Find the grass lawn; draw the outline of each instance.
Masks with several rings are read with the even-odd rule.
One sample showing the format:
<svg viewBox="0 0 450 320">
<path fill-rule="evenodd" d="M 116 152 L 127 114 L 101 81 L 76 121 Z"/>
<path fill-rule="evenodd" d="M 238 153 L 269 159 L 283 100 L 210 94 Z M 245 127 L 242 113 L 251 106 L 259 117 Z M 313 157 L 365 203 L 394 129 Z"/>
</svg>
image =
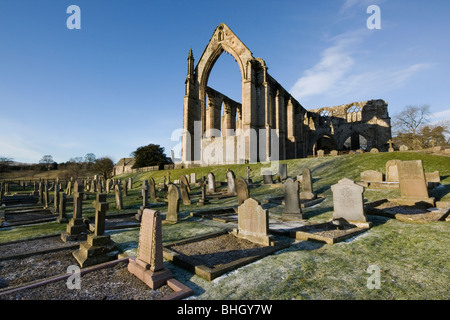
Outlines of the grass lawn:
<svg viewBox="0 0 450 320">
<path fill-rule="evenodd" d="M 450 222 L 436 222 L 425 224 L 408 223 L 377 216 L 367 216 L 374 225 L 370 230 L 338 244 L 330 245 L 309 241 L 297 241 L 289 237 L 276 236 L 277 240 L 290 244 L 288 248 L 221 276 L 209 282 L 167 261 L 165 263 L 177 279 L 191 287 L 195 291 L 194 299 L 274 299 L 278 300 L 303 299 L 313 300 L 324 299 L 388 300 L 393 299 L 447 300 L 450 289 Z M 420 152 L 397 152 L 389 153 L 351 155 L 332 157 L 302 159 L 281 161 L 288 164 L 288 177 L 297 177 L 305 166 L 311 169 L 314 191 L 327 199 L 318 205 L 302 210 L 309 223 L 327 222 L 332 217 L 333 205 L 330 186 L 343 178 L 358 180 L 361 172 L 367 170 L 377 170 L 385 173 L 385 165 L 388 160 L 422 160 L 426 172 L 440 171 L 442 185 L 430 191 L 430 195 L 440 201 L 450 201 L 450 157 L 428 154 Z M 237 226 L 233 223 L 225 223 L 189 216 L 189 212 L 200 209 L 195 203 L 188 206 L 180 205 L 179 223 L 172 225 L 163 224 L 163 241 L 166 243 Z M 134 174 L 125 174 L 117 178 L 127 179 L 133 176 L 134 188 L 124 200 L 124 211 L 116 210 L 112 192 L 107 196 L 111 206 L 108 215 L 126 212 L 135 212 L 140 205 L 140 181 L 152 177 L 160 184 L 168 171 L 157 171 Z M 34 225 L 0 229 L 0 243 L 10 241 L 61 232 L 66 227 L 53 222 Z M 216 175 L 216 181 L 225 181 L 226 168 L 233 170 L 237 176 L 246 177 L 246 164 L 210 167 L 170 170 L 171 180 L 178 179 L 181 175 L 196 172 L 198 179 L 211 171 Z M 139 232 L 138 228 L 109 231 L 113 240 L 118 244 L 120 249 L 132 255 L 136 254 Z M 251 196 L 259 200 L 269 196 L 284 194 L 281 188 L 275 188 L 265 185 L 250 189 Z M 365 189 L 364 198 L 368 201 L 399 196 L 399 190 L 387 190 Z M 237 205 L 237 198 L 231 198 L 214 201 L 201 209 Z M 368 289 L 374 274 L 367 271 L 371 265 L 380 271 L 380 289 Z M 267 165 L 251 164 L 251 178 L 257 182 L 262 180 L 261 169 Z M 96 198 L 93 194 L 84 203 L 84 216 L 93 217 L 92 201 Z M 266 204 L 271 217 L 279 217 L 282 211 L 282 205 Z M 162 202 L 153 206 L 164 214 L 167 206 Z M 199 192 L 199 187 L 193 187 L 192 192 Z M 72 209 L 70 203 L 67 210 L 70 214 Z"/>
</svg>

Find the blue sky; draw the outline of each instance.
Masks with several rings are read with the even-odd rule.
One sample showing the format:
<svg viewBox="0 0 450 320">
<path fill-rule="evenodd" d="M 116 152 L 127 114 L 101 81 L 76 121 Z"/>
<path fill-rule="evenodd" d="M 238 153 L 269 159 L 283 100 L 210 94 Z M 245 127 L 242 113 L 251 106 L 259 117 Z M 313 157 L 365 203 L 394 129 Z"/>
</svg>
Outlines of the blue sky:
<svg viewBox="0 0 450 320">
<path fill-rule="evenodd" d="M 450 2 L 446 0 L 344 0 L 298 1 L 134 0 L 28 0 L 0 0 L 0 155 L 22 162 L 36 162 L 49 153 L 57 163 L 92 153 L 98 157 L 109 156 L 115 161 L 128 156 L 139 147 L 152 143 L 162 145 L 169 156 L 172 148 L 179 149 L 179 136 L 182 125 L 183 97 L 189 47 L 193 50 L 195 60 L 199 58 L 218 24 L 225 22 L 257 57 L 264 58 L 269 68 L 268 72 L 307 109 L 331 106 L 372 99 L 387 99 L 391 118 L 408 105 L 429 104 L 437 120 L 450 117 L 449 80 L 450 24 L 449 20 Z M 212 70 L 209 85 L 241 102 L 239 69 L 230 55 L 223 54 Z M 379 5 L 381 12 L 381 30 L 369 30 L 365 24 L 370 15 L 366 12 L 368 5 Z M 68 30 L 66 22 L 70 15 L 66 11 L 69 5 L 78 5 L 81 10 L 81 30 Z"/>
</svg>

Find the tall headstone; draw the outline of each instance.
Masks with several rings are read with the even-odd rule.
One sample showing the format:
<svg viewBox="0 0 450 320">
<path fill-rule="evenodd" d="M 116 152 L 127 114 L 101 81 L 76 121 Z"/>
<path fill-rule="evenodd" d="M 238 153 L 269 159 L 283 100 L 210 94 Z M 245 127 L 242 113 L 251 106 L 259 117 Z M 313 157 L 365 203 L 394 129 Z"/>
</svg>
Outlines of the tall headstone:
<svg viewBox="0 0 450 320">
<path fill-rule="evenodd" d="M 269 226 L 268 228 L 269 216 L 268 211 L 262 208 L 256 200 L 252 198 L 247 198 L 238 208 L 238 229 L 235 229 L 233 232 L 237 237 L 245 239 L 255 243 L 267 246 L 271 244 L 271 239 L 269 235 L 268 236 Z"/>
<path fill-rule="evenodd" d="M 118 252 L 115 243 L 111 240 L 109 235 L 105 234 L 105 224 L 106 212 L 110 206 L 106 200 L 108 195 L 98 193 L 94 202 L 95 216 L 95 228 L 93 233 L 87 235 L 87 241 L 80 244 L 80 248 L 72 253 L 82 268 L 113 260 L 116 259 Z"/>
<path fill-rule="evenodd" d="M 61 234 L 61 239 L 65 242 L 70 241 L 74 241 L 85 240 L 87 235 L 87 227 L 83 220 L 82 213 L 82 205 L 84 194 L 84 186 L 81 180 L 77 180 L 74 184 L 73 201 L 73 214 L 72 218 L 67 225 L 66 232 Z"/>
<path fill-rule="evenodd" d="M 122 180 L 121 187 L 123 195 L 124 196 L 128 196 L 128 192 L 127 183 L 125 180 L 123 182 Z"/>
<path fill-rule="evenodd" d="M 122 190 L 121 184 L 116 184 L 115 187 L 115 197 L 116 209 L 121 210 L 123 209 Z"/>
<path fill-rule="evenodd" d="M 133 178 L 130 177 L 128 180 L 128 187 L 127 185 L 129 191 L 130 189 L 131 191 L 133 184 Z"/>
<path fill-rule="evenodd" d="M 205 177 L 202 177 L 201 181 L 200 182 L 201 193 L 201 197 L 197 203 L 197 205 L 203 205 L 209 202 L 206 197 L 206 184 Z"/>
<path fill-rule="evenodd" d="M 54 213 L 57 214 L 59 213 L 59 201 L 60 191 L 59 184 L 55 184 L 54 193 Z"/>
<path fill-rule="evenodd" d="M 196 179 L 197 181 L 196 177 L 196 173 L 194 172 L 190 174 L 190 182 L 191 184 L 195 184 L 197 182 Z"/>
<path fill-rule="evenodd" d="M 269 169 L 262 171 L 263 181 L 263 183 L 266 184 L 273 184 L 273 174 L 271 170 Z"/>
<path fill-rule="evenodd" d="M 278 169 L 279 169 L 279 173 L 280 181 L 284 181 L 286 180 L 288 176 L 287 169 L 287 164 L 279 164 Z"/>
<path fill-rule="evenodd" d="M 313 190 L 313 185 L 312 181 L 311 172 L 309 168 L 303 168 L 302 171 L 302 177 L 301 186 L 300 199 L 310 200 L 316 198 L 316 195 Z"/>
<path fill-rule="evenodd" d="M 227 170 L 226 174 L 227 186 L 227 194 L 230 195 L 236 195 L 236 185 L 235 187 L 236 178 L 234 172 L 228 169 Z"/>
<path fill-rule="evenodd" d="M 252 184 L 252 180 L 250 176 L 251 169 L 248 165 L 246 169 L 247 178 L 247 180 L 246 178 L 248 184 Z"/>
<path fill-rule="evenodd" d="M 250 197 L 249 192 L 248 186 L 246 180 L 241 177 L 238 177 L 236 180 L 236 190 L 238 201 L 238 205 L 240 205 L 246 200 Z"/>
<path fill-rule="evenodd" d="M 143 201 L 142 204 L 138 210 L 136 216 L 135 214 L 135 218 L 139 221 L 140 221 L 142 217 L 143 211 L 148 205 L 148 193 L 149 185 L 148 180 L 144 180 L 141 187 L 141 193 Z"/>
<path fill-rule="evenodd" d="M 174 184 L 170 184 L 168 188 L 168 207 L 166 215 L 166 221 L 172 223 L 176 223 L 178 220 L 178 214 L 180 203 L 180 196 L 181 198 L 179 187 Z"/>
<path fill-rule="evenodd" d="M 426 179 L 423 167 L 422 160 L 413 160 L 411 161 L 401 161 L 397 164 L 398 168 L 401 197 L 404 201 L 412 205 L 418 202 L 426 202 L 434 205 L 434 198 L 429 198 Z"/>
<path fill-rule="evenodd" d="M 333 220 L 338 220 L 361 226 L 369 226 L 365 213 L 364 206 L 364 199 L 363 195 L 365 188 L 357 184 L 350 179 L 344 178 L 336 184 L 331 186 L 331 188 L 333 195 L 333 203 L 334 209 L 333 216 Z"/>
<path fill-rule="evenodd" d="M 137 258 L 131 257 L 130 256 L 127 270 L 148 285 L 151 289 L 155 290 L 165 284 L 168 279 L 172 278 L 172 274 L 171 271 L 164 267 L 163 260 L 162 227 L 161 214 L 157 211 L 148 209 L 144 209 L 141 222 Z"/>
<path fill-rule="evenodd" d="M 180 182 L 184 184 L 185 186 L 186 184 L 187 190 L 189 193 L 191 190 L 190 185 L 188 179 L 186 175 L 182 175 L 180 179 Z"/>
<path fill-rule="evenodd" d="M 300 220 L 303 218 L 300 204 L 299 191 L 299 183 L 290 178 L 288 178 L 283 185 L 284 194 L 285 194 L 284 200 L 285 206 L 284 211 L 282 215 L 282 219 L 286 221 L 295 220 Z"/>
<path fill-rule="evenodd" d="M 181 198 L 183 205 L 190 205 L 191 203 L 190 197 L 189 194 L 188 186 L 182 182 L 180 182 L 180 187 L 179 185 Z"/>
<path fill-rule="evenodd" d="M 44 205 L 44 185 L 42 181 L 41 180 L 38 184 L 39 197 L 39 201 L 37 202 L 41 205 Z"/>
<path fill-rule="evenodd" d="M 44 183 L 44 191 L 43 189 L 44 197 L 44 208 L 48 208 L 49 206 L 50 199 L 49 197 L 49 193 L 48 184 L 46 183 Z"/>
<path fill-rule="evenodd" d="M 154 179 L 151 176 L 148 181 L 149 193 L 149 197 L 154 201 L 156 201 L 156 187 Z"/>
<path fill-rule="evenodd" d="M 398 162 L 399 164 L 400 160 L 393 159 L 395 160 L 390 160 L 386 162 L 386 182 L 397 182 L 399 181 L 398 168 Z"/>
<path fill-rule="evenodd" d="M 109 194 L 111 185 L 111 181 L 112 180 L 108 179 L 107 178 L 105 187 L 106 189 L 106 193 Z"/>
<path fill-rule="evenodd" d="M 207 193 L 214 193 L 216 192 L 216 188 L 215 175 L 211 172 L 209 172 L 207 178 L 208 176 L 208 186 Z"/>
<path fill-rule="evenodd" d="M 62 192 L 60 192 L 59 199 L 60 202 L 59 207 L 59 216 L 57 220 L 58 223 L 67 223 L 68 221 L 67 215 L 66 212 L 67 201 L 67 197 L 66 193 Z"/>
</svg>

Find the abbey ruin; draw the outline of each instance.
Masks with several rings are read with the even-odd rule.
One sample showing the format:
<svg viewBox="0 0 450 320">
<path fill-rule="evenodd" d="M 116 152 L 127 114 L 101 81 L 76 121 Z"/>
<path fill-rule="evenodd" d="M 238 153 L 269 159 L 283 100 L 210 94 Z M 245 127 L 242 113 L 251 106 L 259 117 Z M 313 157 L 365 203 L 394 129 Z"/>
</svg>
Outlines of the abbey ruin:
<svg viewBox="0 0 450 320">
<path fill-rule="evenodd" d="M 300 158 L 316 155 L 318 150 L 322 150 L 326 154 L 333 150 L 339 151 L 376 148 L 380 151 L 388 151 L 388 142 L 391 138 L 391 128 L 387 102 L 383 100 L 373 100 L 311 110 L 307 110 L 267 72 L 268 67 L 263 59 L 253 57 L 252 53 L 227 25 L 222 23 L 215 30 L 206 48 L 195 66 L 192 50 L 189 51 L 187 77 L 185 83 L 185 90 L 183 114 L 182 163 L 186 165 L 204 165 L 234 163 L 251 163 Z M 223 52 L 233 55 L 240 69 L 242 85 L 242 103 L 236 102 L 215 89 L 208 87 L 208 78 L 215 63 Z"/>
</svg>

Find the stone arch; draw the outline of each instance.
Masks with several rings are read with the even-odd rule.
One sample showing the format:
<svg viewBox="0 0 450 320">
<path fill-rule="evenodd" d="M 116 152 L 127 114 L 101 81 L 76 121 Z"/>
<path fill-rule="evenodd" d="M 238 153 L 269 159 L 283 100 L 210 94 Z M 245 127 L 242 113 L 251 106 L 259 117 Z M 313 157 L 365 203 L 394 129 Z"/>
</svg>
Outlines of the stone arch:
<svg viewBox="0 0 450 320">
<path fill-rule="evenodd" d="M 332 135 L 325 134 L 321 134 L 316 136 L 316 137 L 312 139 L 312 154 L 314 154 L 319 150 L 324 150 L 326 155 L 327 154 L 332 150 L 338 150 L 338 145 L 335 139 Z"/>
<path fill-rule="evenodd" d="M 361 132 L 360 130 L 355 130 L 348 134 L 340 139 L 339 138 L 338 145 L 340 150 L 347 149 L 353 150 L 362 149 L 368 149 L 369 147 L 369 139 L 367 139 L 371 136 L 369 135 L 365 132 Z M 346 144 L 347 143 L 350 145 L 346 146 Z"/>
</svg>

